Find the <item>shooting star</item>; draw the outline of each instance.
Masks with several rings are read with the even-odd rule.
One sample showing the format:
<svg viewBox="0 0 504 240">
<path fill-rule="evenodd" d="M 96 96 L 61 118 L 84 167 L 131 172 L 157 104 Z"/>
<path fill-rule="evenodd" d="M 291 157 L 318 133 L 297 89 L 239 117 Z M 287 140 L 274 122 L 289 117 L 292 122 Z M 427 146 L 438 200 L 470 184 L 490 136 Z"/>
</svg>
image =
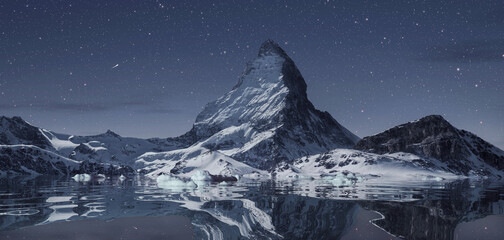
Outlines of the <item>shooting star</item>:
<svg viewBox="0 0 504 240">
<path fill-rule="evenodd" d="M 120 65 L 118 64 L 117 64 L 113 66 L 112 69 L 116 68 Z"/>
</svg>

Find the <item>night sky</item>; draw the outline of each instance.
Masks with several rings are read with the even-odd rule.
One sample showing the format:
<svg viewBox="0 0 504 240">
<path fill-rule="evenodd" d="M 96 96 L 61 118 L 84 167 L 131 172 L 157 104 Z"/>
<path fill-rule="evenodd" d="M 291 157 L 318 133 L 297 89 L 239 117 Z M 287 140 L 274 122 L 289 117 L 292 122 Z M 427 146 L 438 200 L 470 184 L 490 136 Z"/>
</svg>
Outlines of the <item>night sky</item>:
<svg viewBox="0 0 504 240">
<path fill-rule="evenodd" d="M 176 136 L 189 130 L 196 116 L 207 102 L 217 99 L 235 85 L 247 62 L 256 56 L 260 44 L 269 38 L 279 43 L 296 63 L 308 84 L 308 97 L 318 109 L 327 111 L 343 125 L 361 137 L 377 133 L 399 124 L 431 114 L 441 114 L 456 127 L 468 130 L 504 149 L 504 0 L 407 1 L 403 0 L 365 1 L 359 0 L 341 1 L 126 1 L 87 0 L 83 1 L 11 1 L 0 2 L 0 115 L 12 116 L 19 115 L 32 124 L 58 132 L 83 135 L 97 134 L 110 129 L 123 136 L 160 137 Z"/>
</svg>

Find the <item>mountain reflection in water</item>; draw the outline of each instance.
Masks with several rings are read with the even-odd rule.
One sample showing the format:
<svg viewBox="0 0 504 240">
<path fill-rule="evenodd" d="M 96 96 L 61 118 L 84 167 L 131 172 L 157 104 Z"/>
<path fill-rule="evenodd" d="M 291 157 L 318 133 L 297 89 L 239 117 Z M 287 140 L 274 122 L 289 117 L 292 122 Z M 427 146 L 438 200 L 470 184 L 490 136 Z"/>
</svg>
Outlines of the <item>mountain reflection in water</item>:
<svg viewBox="0 0 504 240">
<path fill-rule="evenodd" d="M 155 182 L 141 178 L 123 181 L 117 180 L 81 183 L 66 179 L 55 179 L 41 177 L 32 179 L 0 179 L 0 239 L 12 239 L 36 233 L 43 240 L 42 234 L 58 228 L 73 229 L 70 234 L 87 233 L 96 221 L 105 221 L 115 228 L 93 228 L 94 236 L 112 236 L 126 238 L 150 229 L 141 236 L 150 237 L 187 236 L 187 232 L 181 233 L 183 226 L 190 225 L 194 239 L 416 239 L 491 239 L 502 236 L 504 223 L 504 188 L 502 183 L 463 180 L 450 183 L 435 182 L 425 185 L 410 183 L 364 183 L 347 186 L 333 186 L 324 182 L 312 181 L 284 182 L 242 182 L 226 185 L 209 184 L 192 190 L 158 188 Z M 184 225 L 183 220 L 174 221 L 169 220 L 181 215 L 188 222 Z M 120 226 L 129 231 L 120 236 Z"/>
</svg>

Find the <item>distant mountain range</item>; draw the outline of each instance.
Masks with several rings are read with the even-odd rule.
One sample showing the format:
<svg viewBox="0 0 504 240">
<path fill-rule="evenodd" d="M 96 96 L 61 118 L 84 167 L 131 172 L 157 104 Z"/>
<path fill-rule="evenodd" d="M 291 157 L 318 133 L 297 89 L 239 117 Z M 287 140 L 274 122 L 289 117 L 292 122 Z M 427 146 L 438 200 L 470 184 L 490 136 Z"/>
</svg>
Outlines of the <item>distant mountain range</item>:
<svg viewBox="0 0 504 240">
<path fill-rule="evenodd" d="M 291 58 L 275 42 L 268 40 L 262 44 L 257 57 L 248 63 L 237 85 L 230 91 L 215 101 L 208 104 L 198 116 L 191 130 L 179 137 L 162 139 L 143 139 L 122 137 L 110 131 L 96 136 L 75 136 L 60 134 L 33 126 L 18 117 L 0 117 L 0 174 L 70 174 L 75 173 L 110 174 L 144 173 L 150 175 L 169 174 L 181 177 L 190 177 L 195 171 L 205 170 L 214 175 L 254 177 L 266 176 L 279 178 L 320 177 L 332 175 L 380 177 L 433 179 L 463 176 L 477 176 L 504 177 L 504 152 L 473 134 L 456 128 L 440 116 L 434 115 L 392 128 L 382 133 L 360 139 L 336 121 L 329 113 L 317 110 L 307 98 L 305 81 Z"/>
</svg>

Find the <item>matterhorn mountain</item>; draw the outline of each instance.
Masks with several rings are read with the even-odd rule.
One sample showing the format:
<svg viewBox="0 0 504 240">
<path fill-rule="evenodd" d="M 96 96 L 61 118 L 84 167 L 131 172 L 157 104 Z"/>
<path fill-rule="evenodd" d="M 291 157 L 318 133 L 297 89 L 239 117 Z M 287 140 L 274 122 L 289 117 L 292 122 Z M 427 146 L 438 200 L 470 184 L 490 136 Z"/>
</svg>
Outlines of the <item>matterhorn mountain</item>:
<svg viewBox="0 0 504 240">
<path fill-rule="evenodd" d="M 143 139 L 123 137 L 111 131 L 93 136 L 76 136 L 57 133 L 33 126 L 18 117 L 0 117 L 0 174 L 72 174 L 76 173 L 97 174 L 119 174 L 135 172 L 153 177 L 161 176 L 167 181 L 187 187 L 195 186 L 177 179 L 186 178 L 205 180 L 251 178 L 306 179 L 318 178 L 337 184 L 380 178 L 398 181 L 405 179 L 424 180 L 439 180 L 463 177 L 504 177 L 504 152 L 473 134 L 454 127 L 440 116 L 430 116 L 392 128 L 382 133 L 361 140 L 340 124 L 328 113 L 317 110 L 308 99 L 306 83 L 293 61 L 279 45 L 269 39 L 262 44 L 256 57 L 248 63 L 237 84 L 226 94 L 205 106 L 190 130 L 182 136 L 162 139 Z"/>
<path fill-rule="evenodd" d="M 236 160 L 262 170 L 271 170 L 280 162 L 290 162 L 299 157 L 318 153 L 322 153 L 335 148 L 351 148 L 359 139 L 335 120 L 329 113 L 317 110 L 307 98 L 307 86 L 300 72 L 290 57 L 275 42 L 268 40 L 262 44 L 257 57 L 248 63 L 236 86 L 230 91 L 215 101 L 207 104 L 203 111 L 198 115 L 192 129 L 187 133 L 179 138 L 185 142 L 203 147 L 212 151 L 218 151 Z"/>
</svg>

